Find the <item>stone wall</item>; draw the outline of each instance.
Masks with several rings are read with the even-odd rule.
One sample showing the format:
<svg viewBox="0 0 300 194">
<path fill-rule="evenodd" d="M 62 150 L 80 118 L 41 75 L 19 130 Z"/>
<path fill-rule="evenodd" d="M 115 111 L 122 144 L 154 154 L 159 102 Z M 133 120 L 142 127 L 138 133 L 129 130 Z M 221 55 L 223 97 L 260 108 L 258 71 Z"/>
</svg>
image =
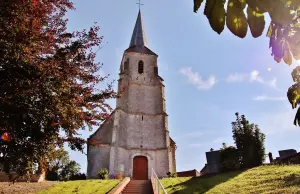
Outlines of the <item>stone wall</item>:
<svg viewBox="0 0 300 194">
<path fill-rule="evenodd" d="M 200 176 L 200 173 L 195 169 L 193 170 L 187 171 L 177 172 L 177 176 L 180 177 L 196 177 Z"/>
<path fill-rule="evenodd" d="M 114 112 L 111 116 L 111 119 L 107 120 L 89 139 L 90 142 L 92 138 L 93 139 L 97 141 L 92 143 L 96 145 L 91 145 L 91 143 L 89 143 L 87 153 L 88 166 L 87 169 L 87 178 L 96 178 L 98 177 L 97 173 L 100 169 L 104 168 L 109 169 L 110 143 L 111 145 L 112 139 L 112 135 L 114 120 Z M 103 144 L 109 147 L 103 147 L 102 143 Z"/>
<path fill-rule="evenodd" d="M 132 149 L 128 149 L 120 147 L 114 147 L 114 153 L 111 158 L 110 169 L 110 174 L 116 174 L 120 172 L 120 166 L 124 164 L 124 176 L 131 177 L 132 177 L 133 169 L 133 160 L 135 156 L 143 156 L 147 157 L 148 161 L 148 176 L 150 179 L 151 175 L 152 168 L 154 169 L 158 177 L 165 177 L 167 174 L 169 167 L 167 155 L 168 149 L 154 150 Z"/>
<path fill-rule="evenodd" d="M 30 182 L 41 182 L 45 180 L 45 175 L 44 173 L 42 174 L 35 174 L 31 175 L 30 180 Z M 1 172 L 0 170 L 0 182 L 9 182 L 9 177 L 5 172 Z M 21 177 L 17 179 L 17 182 L 27 182 L 27 179 L 25 177 Z M 15 177 L 17 176 L 17 173 L 13 172 L 11 172 L 12 176 Z"/>
<path fill-rule="evenodd" d="M 119 98 L 117 98 L 117 102 L 112 121 L 106 123 L 93 136 L 105 136 L 109 141 L 107 143 L 111 145 L 109 149 L 105 148 L 99 149 L 90 147 L 88 150 L 88 178 L 94 176 L 99 169 L 109 167 L 109 173 L 114 175 L 120 172 L 120 165 L 124 165 L 124 176 L 132 176 L 132 166 L 134 156 L 146 156 L 148 160 L 149 179 L 151 174 L 152 167 L 159 177 L 165 177 L 170 170 L 174 169 L 175 163 L 175 153 L 168 149 L 170 144 L 169 139 L 168 127 L 165 101 L 163 79 L 154 71 L 157 66 L 157 56 L 135 53 L 124 53 L 123 59 L 121 63 L 120 71 L 120 77 L 118 87 Z M 138 64 L 141 59 L 144 64 L 144 71 L 142 74 L 138 73 Z M 124 63 L 129 59 L 128 69 L 124 69 Z"/>
<path fill-rule="evenodd" d="M 156 116 L 151 115 L 129 114 L 118 109 L 119 122 L 121 123 L 117 127 L 117 137 L 116 141 L 119 147 L 120 146 L 131 148 L 140 148 L 141 145 L 143 148 L 152 149 L 159 149 L 167 147 L 166 136 L 166 130 L 164 124 L 164 115 L 154 115 Z"/>
<path fill-rule="evenodd" d="M 169 152 L 170 156 L 169 155 L 170 160 L 169 158 L 170 162 L 169 160 L 170 166 L 170 172 L 175 173 L 176 171 L 176 144 L 170 137 L 170 148 Z"/>
<path fill-rule="evenodd" d="M 142 112 L 150 114 L 157 114 L 165 112 L 164 103 L 164 86 L 160 77 L 154 72 L 154 68 L 157 67 L 157 56 L 135 53 L 125 53 L 123 59 L 122 63 L 123 65 L 128 58 L 129 60 L 129 69 L 121 71 L 119 82 L 118 91 L 120 91 L 124 88 L 127 88 L 126 92 L 122 92 L 121 97 L 117 101 L 117 108 L 122 106 L 125 111 L 134 112 Z M 139 61 L 143 61 L 144 65 L 144 71 L 142 74 L 138 73 L 138 65 Z"/>
</svg>

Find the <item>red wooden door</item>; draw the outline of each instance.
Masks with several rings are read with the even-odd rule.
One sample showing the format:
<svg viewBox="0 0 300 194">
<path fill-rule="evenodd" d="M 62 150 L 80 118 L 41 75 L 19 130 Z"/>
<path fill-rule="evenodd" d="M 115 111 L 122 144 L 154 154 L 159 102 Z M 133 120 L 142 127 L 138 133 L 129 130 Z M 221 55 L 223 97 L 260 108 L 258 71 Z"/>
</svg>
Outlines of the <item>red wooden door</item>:
<svg viewBox="0 0 300 194">
<path fill-rule="evenodd" d="M 133 179 L 136 180 L 148 180 L 148 161 L 146 157 L 142 156 L 135 156 L 133 160 Z"/>
</svg>

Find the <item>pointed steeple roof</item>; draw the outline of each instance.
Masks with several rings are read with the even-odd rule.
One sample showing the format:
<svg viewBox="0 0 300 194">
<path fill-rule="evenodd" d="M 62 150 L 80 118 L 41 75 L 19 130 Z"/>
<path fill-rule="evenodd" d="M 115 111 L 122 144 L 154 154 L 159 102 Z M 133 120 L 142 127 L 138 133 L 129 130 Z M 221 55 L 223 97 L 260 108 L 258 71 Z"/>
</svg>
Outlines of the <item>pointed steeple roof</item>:
<svg viewBox="0 0 300 194">
<path fill-rule="evenodd" d="M 129 52 L 134 52 L 139 53 L 156 55 L 155 53 L 148 48 L 148 45 L 146 37 L 145 30 L 142 20 L 141 12 L 139 9 L 139 11 L 135 25 L 131 39 L 129 47 L 126 51 Z"/>
<path fill-rule="evenodd" d="M 148 46 L 146 36 L 144 27 L 142 21 L 141 12 L 139 9 L 139 11 L 135 25 L 132 36 L 131 41 L 129 47 L 138 46 Z"/>
</svg>

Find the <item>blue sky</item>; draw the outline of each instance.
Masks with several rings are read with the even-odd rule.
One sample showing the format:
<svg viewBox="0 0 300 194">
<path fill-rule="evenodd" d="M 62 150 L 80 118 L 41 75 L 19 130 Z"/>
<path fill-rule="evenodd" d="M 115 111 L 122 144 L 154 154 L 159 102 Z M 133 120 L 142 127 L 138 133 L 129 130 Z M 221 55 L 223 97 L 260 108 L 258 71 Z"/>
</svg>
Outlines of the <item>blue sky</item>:
<svg viewBox="0 0 300 194">
<path fill-rule="evenodd" d="M 264 35 L 256 39 L 252 38 L 250 31 L 245 39 L 241 39 L 232 35 L 226 28 L 220 36 L 211 29 L 207 20 L 203 13 L 203 7 L 198 14 L 193 13 L 193 1 L 169 0 L 160 1 L 156 0 L 143 0 L 142 16 L 150 49 L 159 55 L 158 63 L 159 73 L 165 81 L 166 88 L 167 110 L 169 117 L 169 126 L 171 137 L 176 141 L 178 148 L 176 152 L 177 167 L 178 171 L 194 169 L 200 170 L 206 162 L 205 154 L 210 148 L 219 149 L 223 141 L 233 146 L 231 123 L 235 118 L 235 111 L 246 115 L 247 119 L 259 125 L 261 129 L 266 135 L 266 150 L 272 152 L 274 157 L 278 156 L 278 150 L 292 148 L 300 151 L 299 144 L 300 128 L 293 125 L 293 119 L 296 110 L 292 110 L 286 96 L 287 88 L 293 84 L 291 76 L 291 70 L 297 66 L 296 62 L 290 67 L 284 63 L 275 63 L 268 48 L 268 38 Z M 138 11 L 138 6 L 135 0 L 97 0 L 81 1 L 77 0 L 73 2 L 77 10 L 68 13 L 69 23 L 68 27 L 70 31 L 88 29 L 96 21 L 100 27 L 100 35 L 104 36 L 103 48 L 98 52 L 97 60 L 103 63 L 102 73 L 110 74 L 109 81 L 117 80 L 119 67 L 124 50 L 128 48 Z M 70 151 L 71 158 L 79 162 L 82 168 L 82 172 L 86 172 L 87 162 L 86 156 L 77 152 Z M 81 137 L 87 137 L 94 131 L 83 131 Z M 110 104 L 115 107 L 114 99 Z M 267 18 L 266 27 L 269 23 L 269 18 Z"/>
</svg>

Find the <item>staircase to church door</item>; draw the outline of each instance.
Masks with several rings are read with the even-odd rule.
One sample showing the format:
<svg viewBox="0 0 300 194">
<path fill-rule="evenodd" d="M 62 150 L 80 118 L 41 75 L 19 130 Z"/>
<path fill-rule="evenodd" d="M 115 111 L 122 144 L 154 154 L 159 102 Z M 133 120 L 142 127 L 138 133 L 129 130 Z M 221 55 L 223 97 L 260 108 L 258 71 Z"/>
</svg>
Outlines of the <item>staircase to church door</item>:
<svg viewBox="0 0 300 194">
<path fill-rule="evenodd" d="M 125 188 L 121 193 L 122 194 L 153 194 L 153 190 L 152 188 L 151 181 L 149 180 L 131 180 L 127 185 Z"/>
</svg>

